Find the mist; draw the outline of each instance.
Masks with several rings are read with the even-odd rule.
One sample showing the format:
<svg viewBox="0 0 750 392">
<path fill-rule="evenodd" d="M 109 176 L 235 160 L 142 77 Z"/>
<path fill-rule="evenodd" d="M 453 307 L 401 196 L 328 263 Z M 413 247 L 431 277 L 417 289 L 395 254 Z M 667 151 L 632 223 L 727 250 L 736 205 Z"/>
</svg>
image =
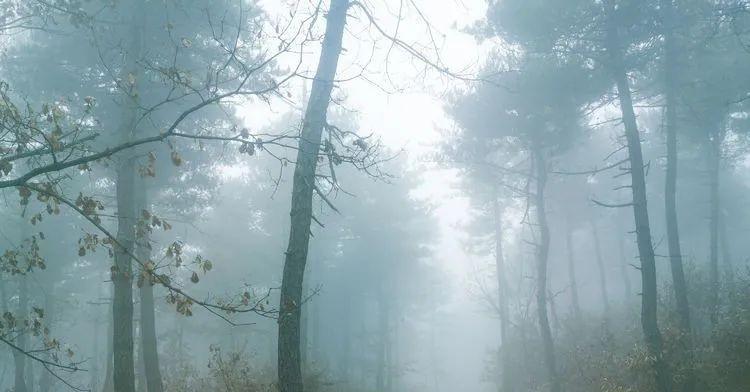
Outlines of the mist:
<svg viewBox="0 0 750 392">
<path fill-rule="evenodd" d="M 304 392 L 725 392 L 750 390 L 750 112 L 750 4 L 743 0 L 0 0 L 0 391 L 25 392 Z"/>
</svg>

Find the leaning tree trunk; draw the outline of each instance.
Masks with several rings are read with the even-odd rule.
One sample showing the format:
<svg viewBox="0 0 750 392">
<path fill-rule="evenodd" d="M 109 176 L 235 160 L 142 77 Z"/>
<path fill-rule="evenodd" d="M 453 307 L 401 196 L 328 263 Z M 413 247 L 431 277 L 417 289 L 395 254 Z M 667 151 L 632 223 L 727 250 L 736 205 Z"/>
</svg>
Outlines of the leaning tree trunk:
<svg viewBox="0 0 750 392">
<path fill-rule="evenodd" d="M 300 359 L 300 315 L 303 281 L 310 236 L 310 227 L 312 216 L 312 203 L 315 184 L 315 174 L 322 133 L 326 123 L 326 119 L 343 40 L 343 36 L 349 4 L 349 0 L 332 0 L 327 17 L 327 24 L 317 71 L 314 79 L 301 133 L 293 180 L 290 234 L 285 259 L 282 281 L 279 310 L 278 359 L 278 369 L 279 387 L 281 392 L 303 392 L 303 383 Z"/>
<path fill-rule="evenodd" d="M 719 213 L 720 209 L 719 190 L 719 177 L 721 154 L 721 145 L 723 141 L 723 131 L 709 132 L 708 148 L 709 184 L 709 230 L 710 242 L 709 246 L 710 252 L 709 259 L 710 275 L 709 273 L 710 284 L 709 311 L 711 324 L 715 326 L 718 321 L 719 295 L 720 278 L 719 273 Z"/>
<path fill-rule="evenodd" d="M 532 152 L 534 156 L 534 163 L 536 171 L 536 188 L 534 205 L 536 210 L 537 226 L 540 233 L 536 254 L 536 300 L 538 321 L 543 347 L 545 364 L 551 392 L 558 392 L 562 390 L 557 372 L 553 340 L 548 315 L 547 277 L 550 236 L 546 213 L 545 200 L 545 192 L 547 177 L 546 161 L 541 146 L 536 142 Z"/>
<path fill-rule="evenodd" d="M 650 230 L 647 202 L 645 171 L 639 132 L 633 107 L 628 76 L 623 64 L 619 34 L 619 27 L 615 15 L 616 11 L 610 0 L 610 19 L 607 31 L 607 48 L 610 55 L 609 62 L 610 70 L 615 80 L 627 143 L 630 166 L 633 214 L 635 222 L 642 283 L 642 294 L 641 321 L 645 342 L 653 361 L 656 385 L 659 392 L 671 392 L 671 373 L 663 356 L 662 345 L 662 337 L 658 326 L 657 315 L 657 285 L 655 255 Z"/>
<path fill-rule="evenodd" d="M 501 367 L 501 377 L 500 384 L 503 392 L 512 391 L 512 380 L 510 368 L 510 363 L 511 357 L 508 350 L 509 338 L 509 310 L 508 297 L 509 291 L 507 288 L 503 246 L 503 225 L 502 221 L 503 217 L 503 211 L 497 196 L 496 187 L 493 191 L 494 222 L 495 234 L 495 258 L 498 292 L 498 312 L 500 320 L 500 335 L 501 343 L 499 351 L 499 359 Z"/>
<path fill-rule="evenodd" d="M 693 392 L 695 382 L 692 370 L 692 346 L 690 313 L 686 280 L 682 260 L 677 211 L 677 199 L 676 195 L 678 159 L 677 140 L 676 87 L 675 74 L 677 70 L 676 58 L 677 54 L 674 30 L 675 26 L 673 0 L 661 0 L 665 46 L 663 74 L 664 80 L 666 144 L 667 150 L 667 160 L 665 184 L 665 202 L 666 228 L 671 272 L 683 351 L 683 356 L 687 362 L 686 372 L 684 380 L 681 384 L 680 391 Z"/>
</svg>

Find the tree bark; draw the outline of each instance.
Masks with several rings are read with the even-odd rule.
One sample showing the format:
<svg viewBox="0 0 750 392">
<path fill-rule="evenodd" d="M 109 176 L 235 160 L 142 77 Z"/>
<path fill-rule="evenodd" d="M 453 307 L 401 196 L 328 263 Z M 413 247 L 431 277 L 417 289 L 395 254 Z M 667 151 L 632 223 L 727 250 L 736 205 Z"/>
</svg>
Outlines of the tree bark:
<svg viewBox="0 0 750 392">
<path fill-rule="evenodd" d="M 510 368 L 510 356 L 508 352 L 509 336 L 509 309 L 503 246 L 503 212 L 497 194 L 497 189 L 493 188 L 493 204 L 495 236 L 495 258 L 498 292 L 498 310 L 500 321 L 500 337 L 501 343 L 499 351 L 499 359 L 501 367 L 501 379 L 500 381 L 501 391 L 507 392 L 512 390 L 512 380 Z"/>
<path fill-rule="evenodd" d="M 289 242 L 285 257 L 279 308 L 278 363 L 279 388 L 281 392 L 303 392 L 303 383 L 300 359 L 300 311 L 302 299 L 302 288 L 309 244 L 313 194 L 316 180 L 315 175 L 318 155 L 323 130 L 326 124 L 326 119 L 343 40 L 343 36 L 349 4 L 349 0 L 332 0 L 327 17 L 327 24 L 319 62 L 303 124 L 294 174 L 290 220 L 291 220 Z"/>
<path fill-rule="evenodd" d="M 545 192 L 547 177 L 546 161 L 541 146 L 536 142 L 533 150 L 536 179 L 535 203 L 537 224 L 540 234 L 536 254 L 536 273 L 537 277 L 536 300 L 538 320 L 543 347 L 545 363 L 550 391 L 555 392 L 561 391 L 561 386 L 557 370 L 553 340 L 548 315 L 547 277 L 550 236 L 546 213 L 545 200 Z"/>
<path fill-rule="evenodd" d="M 645 342 L 650 355 L 654 358 L 653 362 L 657 392 L 671 392 L 671 374 L 663 356 L 662 345 L 662 338 L 657 319 L 657 284 L 655 258 L 649 223 L 644 163 L 639 132 L 634 111 L 627 72 L 623 65 L 622 52 L 619 35 L 619 24 L 615 17 L 616 10 L 610 0 L 609 19 L 607 29 L 607 51 L 610 55 L 609 66 L 616 85 L 626 136 L 630 166 L 633 211 L 636 229 L 636 236 L 641 267 L 642 293 L 641 321 Z"/>
<path fill-rule="evenodd" d="M 135 392 L 134 336 L 133 331 L 133 276 L 132 259 L 129 255 L 134 252 L 136 219 L 135 181 L 136 173 L 133 151 L 127 151 L 120 155 L 116 170 L 117 226 L 116 238 L 119 245 L 114 246 L 115 265 L 111 275 L 114 284 L 113 303 L 113 378 L 114 392 Z M 138 63 L 143 45 L 142 41 L 144 0 L 136 0 L 128 9 L 131 19 L 124 22 L 132 24 L 132 32 L 125 56 L 122 80 L 132 80 L 129 92 L 121 94 L 123 100 L 118 135 L 124 140 L 130 140 L 135 134 L 138 106 L 137 97 L 138 85 L 142 76 Z"/>
</svg>

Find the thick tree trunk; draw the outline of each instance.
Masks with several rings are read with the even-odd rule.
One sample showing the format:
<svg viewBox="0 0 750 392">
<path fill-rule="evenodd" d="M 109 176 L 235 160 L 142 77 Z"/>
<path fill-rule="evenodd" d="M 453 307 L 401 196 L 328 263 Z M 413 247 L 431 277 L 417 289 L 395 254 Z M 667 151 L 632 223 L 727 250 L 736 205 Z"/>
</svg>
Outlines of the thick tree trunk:
<svg viewBox="0 0 750 392">
<path fill-rule="evenodd" d="M 610 56 L 609 62 L 610 70 L 615 80 L 625 129 L 630 165 L 633 212 L 634 216 L 639 257 L 641 266 L 642 294 L 641 322 L 646 345 L 650 355 L 654 358 L 653 362 L 657 392 L 671 392 L 671 374 L 662 353 L 662 337 L 658 326 L 657 315 L 657 282 L 654 250 L 650 230 L 647 201 L 644 163 L 639 132 L 634 111 L 627 72 L 624 68 L 620 44 L 618 21 L 614 18 L 616 12 L 610 1 L 610 20 L 607 30 L 608 36 L 607 43 Z"/>
<path fill-rule="evenodd" d="M 131 257 L 127 253 L 133 251 L 135 216 L 133 197 L 133 191 L 135 172 L 133 160 L 128 157 L 124 157 L 117 170 L 117 206 L 118 224 L 117 241 L 123 247 L 115 246 L 115 267 L 112 272 L 114 285 L 113 306 L 113 383 L 115 392 L 135 392 L 134 354 L 133 325 L 133 298 L 132 277 L 133 273 Z"/>
<path fill-rule="evenodd" d="M 558 376 L 552 335 L 548 315 L 547 275 L 550 238 L 549 227 L 547 221 L 545 202 L 545 192 L 547 177 L 546 161 L 541 147 L 537 143 L 533 148 L 534 162 L 536 174 L 536 182 L 535 203 L 537 224 L 540 234 L 538 240 L 536 254 L 536 276 L 537 280 L 536 295 L 538 321 L 543 347 L 545 364 L 551 392 L 561 392 L 561 384 Z"/>
<path fill-rule="evenodd" d="M 131 255 L 135 250 L 136 206 L 135 186 L 136 170 L 133 152 L 126 152 L 120 155 L 116 170 L 117 226 L 116 238 L 119 245 L 114 246 L 115 265 L 111 275 L 114 284 L 113 303 L 113 378 L 114 392 L 135 392 L 134 336 L 133 331 L 133 271 Z M 138 61 L 142 51 L 142 43 L 144 0 L 138 0 L 130 4 L 127 13 L 131 18 L 125 23 L 132 23 L 132 32 L 125 56 L 125 65 L 122 71 L 124 80 L 131 80 L 128 93 L 121 95 L 123 100 L 118 134 L 123 141 L 129 140 L 134 136 L 138 109 L 137 96 L 138 86 L 143 76 L 139 69 Z"/>
<path fill-rule="evenodd" d="M 326 119 L 338 63 L 349 4 L 349 0 L 332 0 L 327 17 L 327 25 L 318 67 L 313 84 L 303 124 L 294 174 L 292 195 L 290 236 L 285 258 L 279 307 L 278 366 L 279 387 L 281 392 L 303 392 L 303 383 L 300 359 L 300 313 L 302 298 L 302 288 L 309 243 L 316 167 L 323 129 L 326 124 Z"/>
<path fill-rule="evenodd" d="M 500 341 L 499 358 L 501 369 L 501 379 L 500 381 L 501 391 L 507 392 L 512 390 L 512 375 L 510 369 L 510 356 L 508 351 L 509 339 L 509 314 L 508 293 L 506 279 L 503 245 L 503 213 L 495 187 L 493 199 L 495 238 L 495 259 L 498 290 L 498 310 L 500 321 Z"/>
<path fill-rule="evenodd" d="M 570 219 L 569 215 L 566 219 L 566 227 L 565 234 L 568 269 L 571 297 L 571 304 L 574 316 L 576 321 L 581 321 L 582 315 L 580 304 L 577 279 L 575 253 L 572 237 L 572 226 L 570 223 Z"/>
<path fill-rule="evenodd" d="M 709 132 L 708 148 L 709 184 L 709 235 L 710 239 L 709 248 L 709 262 L 710 274 L 709 272 L 710 286 L 709 311 L 711 324 L 715 325 L 718 320 L 720 278 L 719 273 L 719 213 L 720 209 L 719 188 L 719 177 L 721 154 L 721 145 L 723 141 L 723 136 L 721 131 Z"/>
</svg>

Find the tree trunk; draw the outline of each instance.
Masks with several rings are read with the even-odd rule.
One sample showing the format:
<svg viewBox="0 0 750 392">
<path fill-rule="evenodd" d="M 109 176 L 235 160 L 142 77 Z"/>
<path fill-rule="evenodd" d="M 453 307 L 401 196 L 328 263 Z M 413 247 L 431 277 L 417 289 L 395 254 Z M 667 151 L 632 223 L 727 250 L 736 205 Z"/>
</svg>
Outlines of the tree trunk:
<svg viewBox="0 0 750 392">
<path fill-rule="evenodd" d="M 128 253 L 133 251 L 134 231 L 134 218 L 135 213 L 133 200 L 134 164 L 130 157 L 126 157 L 117 170 L 117 206 L 118 224 L 117 241 L 123 247 L 115 246 L 115 267 L 112 272 L 114 285 L 113 306 L 113 383 L 115 392 L 135 392 L 134 354 L 133 325 L 132 261 Z"/>
<path fill-rule="evenodd" d="M 597 227 L 593 219 L 590 223 L 595 251 L 595 256 L 598 269 L 601 295 L 604 308 L 604 323 L 605 331 L 609 336 L 610 310 L 610 303 L 609 299 L 606 269 L 602 253 L 600 240 Z"/>
<path fill-rule="evenodd" d="M 14 380 L 14 392 L 28 392 L 29 390 L 26 380 L 26 364 L 27 356 L 17 350 L 12 350 L 15 367 Z M 17 316 L 26 319 L 28 312 L 28 290 L 26 276 L 22 275 L 19 275 L 18 280 L 18 288 L 19 298 Z M 16 343 L 22 350 L 27 350 L 27 333 L 20 333 L 16 339 Z"/>
<path fill-rule="evenodd" d="M 106 334 L 107 339 L 106 363 L 105 377 L 102 389 L 102 392 L 114 392 L 113 373 L 113 363 L 114 329 L 114 323 L 113 306 L 110 306 L 108 313 L 108 326 Z"/>
<path fill-rule="evenodd" d="M 671 392 L 671 375 L 668 367 L 663 357 L 662 346 L 662 339 L 657 320 L 657 286 L 655 257 L 650 230 L 647 202 L 645 172 L 639 132 L 634 111 L 627 72 L 624 68 L 620 44 L 618 23 L 615 18 L 615 9 L 610 0 L 610 18 L 607 30 L 607 50 L 610 55 L 610 70 L 615 80 L 626 136 L 630 166 L 633 214 L 634 214 L 636 236 L 641 267 L 642 295 L 641 321 L 645 342 L 650 355 L 654 358 L 653 362 L 657 392 Z"/>
<path fill-rule="evenodd" d="M 709 174 L 709 199 L 710 205 L 709 210 L 709 233 L 710 239 L 709 250 L 710 248 L 709 262 L 710 274 L 709 272 L 710 286 L 709 311 L 711 324 L 715 325 L 718 320 L 719 296 L 720 277 L 719 274 L 719 213 L 720 209 L 719 188 L 719 177 L 721 146 L 723 139 L 722 131 L 709 132 L 708 148 Z"/>
<path fill-rule="evenodd" d="M 114 284 L 113 303 L 113 378 L 114 392 L 135 392 L 134 338 L 133 333 L 133 275 L 132 260 L 130 256 L 134 251 L 136 219 L 135 182 L 136 170 L 133 153 L 129 151 L 120 155 L 116 170 L 117 226 L 116 238 L 119 245 L 114 246 L 115 267 L 112 272 L 112 279 Z M 143 76 L 139 69 L 138 61 L 142 50 L 142 41 L 144 0 L 139 0 L 130 5 L 131 19 L 125 22 L 132 23 L 132 32 L 126 53 L 122 80 L 132 80 L 129 92 L 121 94 L 123 100 L 120 125 L 117 134 L 125 141 L 130 140 L 135 134 L 135 130 L 138 107 L 137 96 L 138 84 Z"/>
<path fill-rule="evenodd" d="M 302 299 L 302 287 L 309 243 L 315 175 L 322 134 L 324 128 L 340 54 L 349 1 L 345 0 L 332 0 L 327 17 L 327 25 L 320 58 L 303 124 L 294 174 L 292 194 L 290 236 L 285 258 L 279 307 L 278 364 L 279 387 L 281 392 L 303 392 L 303 383 L 300 359 L 300 310 Z"/>
<path fill-rule="evenodd" d="M 509 336 L 509 314 L 508 293 L 505 272 L 504 254 L 503 249 L 503 212 L 497 194 L 496 187 L 493 191 L 494 220 L 495 236 L 495 258 L 498 292 L 498 310 L 500 321 L 500 339 L 501 343 L 499 351 L 499 358 L 501 369 L 501 377 L 500 384 L 502 392 L 507 392 L 512 390 L 512 380 L 510 368 L 510 356 L 508 352 Z"/>
<path fill-rule="evenodd" d="M 160 368 L 158 353 L 158 346 L 156 332 L 156 328 L 154 294 L 154 286 L 150 278 L 146 278 L 141 285 L 140 290 L 140 321 L 141 343 L 141 353 L 145 376 L 146 388 L 147 392 L 161 392 L 164 390 Z M 144 229 L 139 231 L 138 243 L 136 252 L 139 259 L 145 262 L 151 258 L 149 243 L 150 240 L 148 231 Z M 148 210 L 147 192 L 144 182 L 140 181 L 139 193 L 140 199 L 138 203 L 140 210 Z"/>
<path fill-rule="evenodd" d="M 536 254 L 536 271 L 537 279 L 536 296 L 538 320 L 543 347 L 545 363 L 551 392 L 557 392 L 561 391 L 560 381 L 558 376 L 554 350 L 554 345 L 548 315 L 547 277 L 548 267 L 548 259 L 550 239 L 549 229 L 547 221 L 545 202 L 545 190 L 547 178 L 547 170 L 545 157 L 540 145 L 536 142 L 533 148 L 534 162 L 536 173 L 536 182 L 535 203 L 537 224 L 540 234 Z"/>
<path fill-rule="evenodd" d="M 570 217 L 566 216 L 566 231 L 565 235 L 568 266 L 568 270 L 571 295 L 571 304 L 576 321 L 582 321 L 582 315 L 579 298 L 576 269 L 575 252 L 572 239 L 572 226 L 570 223 Z"/>
</svg>

